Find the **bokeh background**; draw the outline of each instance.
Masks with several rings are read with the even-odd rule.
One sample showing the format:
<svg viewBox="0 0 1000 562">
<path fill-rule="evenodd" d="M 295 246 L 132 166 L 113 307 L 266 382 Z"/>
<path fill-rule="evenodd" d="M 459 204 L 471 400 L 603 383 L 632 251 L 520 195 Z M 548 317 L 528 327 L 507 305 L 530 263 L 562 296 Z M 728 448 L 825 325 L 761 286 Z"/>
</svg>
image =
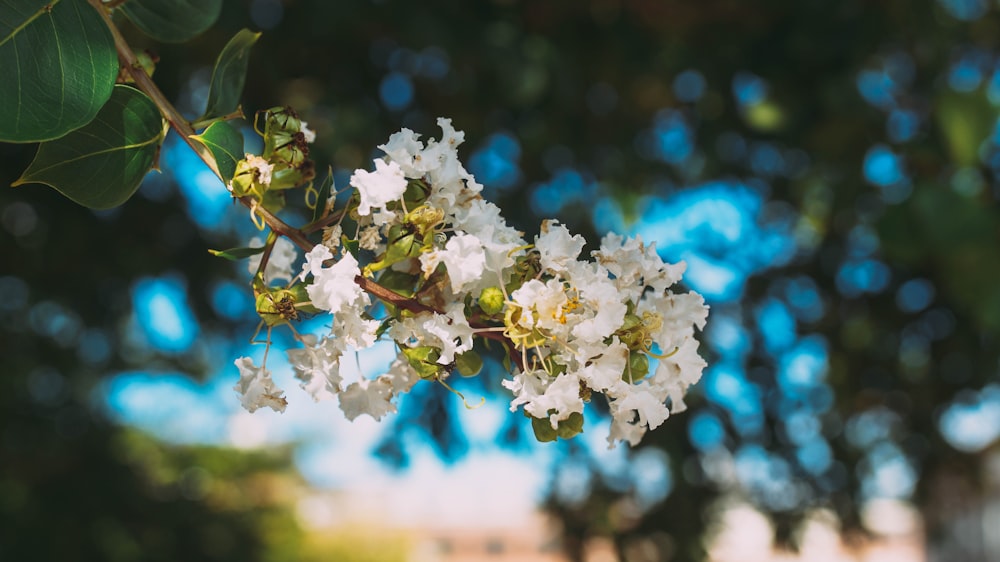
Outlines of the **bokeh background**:
<svg viewBox="0 0 1000 562">
<path fill-rule="evenodd" d="M 319 135 L 311 154 L 321 170 L 332 165 L 341 189 L 354 168 L 370 166 L 377 145 L 402 126 L 435 137 L 438 115 L 467 132 L 462 158 L 513 225 L 533 236 L 542 218 L 557 218 L 594 243 L 606 231 L 642 235 L 669 261 L 687 261 L 686 286 L 703 294 L 713 309 L 701 345 L 710 366 L 690 396 L 688 412 L 674 416 L 635 448 L 607 449 L 599 403 L 577 439 L 539 446 L 521 413 L 509 414 L 498 365 L 459 388 L 484 407 L 470 411 L 439 385 L 419 384 L 389 420 L 345 422 L 334 403 L 312 404 L 273 352 L 268 363 L 291 403 L 285 414 L 243 412 L 233 391 L 235 357 L 264 351 L 248 342 L 256 326 L 246 267 L 210 256 L 205 249 L 241 246 L 256 234 L 245 212 L 175 136 L 164 145 L 161 166 L 124 207 L 101 213 L 79 208 L 41 185 L 0 190 L 0 558 L 14 560 L 788 560 L 797 555 L 812 560 L 1000 561 L 1000 363 L 1000 14 L 993 0 L 757 0 L 361 1 L 227 0 L 218 26 L 188 45 L 156 45 L 122 23 L 132 43 L 161 57 L 154 79 L 186 114 L 200 114 L 215 54 L 242 26 L 264 31 L 252 54 L 244 107 L 247 115 L 271 106 L 291 104 Z M 26 166 L 34 147 L 2 145 L 0 181 L 10 184 Z M 388 362 L 386 349 L 360 355 L 355 368 L 368 372 Z M 285 211 L 289 223 L 306 217 L 301 204 Z M 290 344 L 287 334 L 275 333 L 278 349 Z M 260 142 L 246 126 L 248 150 Z"/>
</svg>

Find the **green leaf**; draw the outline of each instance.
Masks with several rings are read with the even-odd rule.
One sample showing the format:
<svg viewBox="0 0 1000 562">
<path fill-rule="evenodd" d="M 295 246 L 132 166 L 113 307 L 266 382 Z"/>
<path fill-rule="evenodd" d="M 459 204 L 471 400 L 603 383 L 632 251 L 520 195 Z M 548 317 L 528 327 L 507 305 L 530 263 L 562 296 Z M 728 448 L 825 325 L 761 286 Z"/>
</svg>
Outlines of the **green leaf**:
<svg viewBox="0 0 1000 562">
<path fill-rule="evenodd" d="M 245 82 L 250 50 L 261 34 L 242 29 L 227 44 L 218 56 L 211 79 L 206 111 L 198 121 L 226 116 L 238 110 Z"/>
<path fill-rule="evenodd" d="M 326 207 L 327 199 L 328 201 L 333 185 L 333 177 L 332 166 L 328 168 L 328 172 L 321 184 L 318 191 L 316 205 L 314 209 L 312 221 L 315 222 L 323 218 Z"/>
<path fill-rule="evenodd" d="M 385 288 L 405 297 L 409 297 L 413 296 L 418 276 L 400 271 L 390 269 L 386 269 L 378 279 L 378 283 Z"/>
<path fill-rule="evenodd" d="M 407 359 L 410 365 L 418 374 L 421 378 L 428 379 L 436 378 L 444 367 L 436 363 L 440 356 L 440 349 L 429 346 L 422 346 L 414 348 L 403 348 L 402 353 Z"/>
<path fill-rule="evenodd" d="M 997 111 L 992 105 L 984 88 L 968 92 L 958 92 L 948 89 L 939 94 L 936 100 L 935 116 L 944 135 L 954 163 L 959 166 L 974 166 L 978 164 L 981 144 L 992 133 L 997 117 Z"/>
<path fill-rule="evenodd" d="M 215 256 L 224 258 L 231 261 L 236 261 L 247 258 L 251 256 L 259 254 L 263 252 L 265 248 L 263 245 L 259 247 L 252 247 L 234 248 L 223 250 L 219 250 L 209 249 L 208 252 Z"/>
<path fill-rule="evenodd" d="M 187 41 L 202 33 L 214 24 L 218 18 L 222 7 L 222 0 L 130 0 L 120 8 L 138 28 L 151 37 L 163 42 L 180 43 Z"/>
<path fill-rule="evenodd" d="M 99 14 L 84 0 L 4 0 L 0 5 L 0 68 L 4 69 L 0 85 L 0 141 L 15 142 L 36 142 L 55 139 L 90 122 L 110 97 L 118 71 L 118 60 L 112 36 Z"/>
<path fill-rule="evenodd" d="M 58 139 L 42 143 L 34 159 L 21 177 L 12 185 L 16 186 L 27 183 L 42 183 L 50 186 L 77 203 L 90 208 L 105 209 L 119 205 L 128 199 L 136 190 L 156 159 L 162 139 L 163 128 L 161 115 L 154 103 L 143 93 L 128 86 L 120 85 L 115 87 L 111 97 L 91 123 Z"/>
<path fill-rule="evenodd" d="M 225 182 L 231 181 L 235 173 L 238 162 L 243 159 L 244 155 L 243 149 L 244 145 L 244 140 L 241 134 L 226 122 L 219 121 L 212 123 L 201 135 L 193 135 L 192 138 L 207 147 L 215 159 L 218 168 Z"/>
</svg>

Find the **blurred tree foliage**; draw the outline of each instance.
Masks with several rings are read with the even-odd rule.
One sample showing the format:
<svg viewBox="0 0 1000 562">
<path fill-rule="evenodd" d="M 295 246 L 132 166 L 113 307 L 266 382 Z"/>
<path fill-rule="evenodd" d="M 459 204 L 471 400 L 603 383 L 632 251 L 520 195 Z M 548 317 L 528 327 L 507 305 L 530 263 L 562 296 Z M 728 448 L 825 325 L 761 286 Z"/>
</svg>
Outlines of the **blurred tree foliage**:
<svg viewBox="0 0 1000 562">
<path fill-rule="evenodd" d="M 990 554 L 955 542 L 948 520 L 966 511 L 986 480 L 989 443 L 957 449 L 940 428 L 953 405 L 975 406 L 984 387 L 997 381 L 1000 322 L 1000 215 L 997 211 L 996 74 L 1000 13 L 983 1 L 707 1 L 596 0 L 460 2 L 228 0 L 218 26 L 184 46 L 153 43 L 124 25 L 131 41 L 161 57 L 155 76 L 167 94 L 192 112 L 217 51 L 241 27 L 264 28 L 253 52 L 244 106 L 246 114 L 279 104 L 293 105 L 319 134 L 312 157 L 346 171 L 369 164 L 373 147 L 402 126 L 430 134 L 436 116 L 448 116 L 467 133 L 467 152 L 486 145 L 497 131 L 516 139 L 516 176 L 492 196 L 518 227 L 530 231 L 540 218 L 528 200 L 561 169 L 572 168 L 619 201 L 627 219 L 641 216 L 644 197 L 667 197 L 713 180 L 750 186 L 767 201 L 758 218 L 784 217 L 797 247 L 788 260 L 755 271 L 740 299 L 714 302 L 716 315 L 737 319 L 750 338 L 738 367 L 761 406 L 762 427 L 748 431 L 737 415 L 707 392 L 642 444 L 668 452 L 675 487 L 663 503 L 637 510 L 633 491 L 603 481 L 591 461 L 595 484 L 583 502 L 550 497 L 549 508 L 564 522 L 567 551 L 576 558 L 589 536 L 610 536 L 632 560 L 702 557 L 708 508 L 716 498 L 737 494 L 772 516 L 785 541 L 809 509 L 829 506 L 853 530 L 881 455 L 897 459 L 919 476 L 910 497 L 924 514 L 933 559 L 988 560 Z M 176 449 L 108 425 L 93 408 L 92 391 L 107 374 L 128 369 L 173 369 L 204 377 L 214 364 L 204 352 L 176 355 L 130 352 L 125 346 L 131 280 L 169 270 L 183 274 L 202 332 L 240 338 L 249 327 L 217 316 L 207 296 L 210 284 L 233 275 L 230 265 L 206 254 L 205 247 L 228 247 L 234 235 L 195 226 L 179 193 L 138 196 L 116 211 L 93 214 L 40 187 L 2 191 L 0 322 L 5 351 L 0 436 L 0 557 L 14 559 L 285 559 L 299 532 L 286 511 L 269 506 L 260 478 L 287 467 L 287 457 Z M 805 280 L 816 290 L 820 314 L 793 314 L 794 339 L 823 342 L 826 383 L 796 395 L 785 386 L 781 351 L 761 318 L 770 302 L 794 309 L 788 288 Z M 441 439 L 446 454 L 462 454 L 445 408 L 428 391 L 435 415 L 409 416 Z M 764 452 L 763 476 L 780 486 L 768 488 L 723 470 L 749 451 Z M 592 197 L 584 197 L 558 213 L 571 229 L 595 240 Z M 687 142 L 652 151 L 643 137 L 666 119 L 682 120 Z M 832 459 L 817 470 L 791 426 L 806 418 Z M 30 147 L 0 145 L 0 179 L 10 183 L 28 163 Z M 700 412 L 724 423 L 716 448 L 697 447 L 688 436 Z M 386 443 L 383 453 L 402 463 L 401 444 Z M 696 70 L 692 93 L 677 77 Z M 571 447 L 568 458 L 587 464 L 586 453 Z M 706 344 L 711 365 L 726 351 Z M 784 169 L 767 164 L 773 152 L 783 156 Z M 58 326 L 46 321 L 54 308 L 64 313 Z M 709 248 L 723 261 L 732 247 Z"/>
</svg>

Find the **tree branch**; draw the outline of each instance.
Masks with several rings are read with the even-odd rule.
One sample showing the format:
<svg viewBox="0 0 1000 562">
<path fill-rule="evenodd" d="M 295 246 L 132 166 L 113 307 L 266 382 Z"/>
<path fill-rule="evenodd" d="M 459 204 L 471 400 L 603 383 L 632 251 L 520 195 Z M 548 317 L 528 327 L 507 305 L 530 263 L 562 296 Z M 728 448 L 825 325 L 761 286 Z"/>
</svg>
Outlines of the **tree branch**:
<svg viewBox="0 0 1000 562">
<path fill-rule="evenodd" d="M 121 64 L 140 90 L 150 97 L 168 123 L 219 179 L 225 182 L 209 149 L 192 138 L 196 133 L 190 122 L 184 118 L 153 81 L 138 61 L 135 54 L 110 17 L 110 9 L 118 3 L 105 4 L 98 0 L 87 0 L 100 15 L 112 35 Z M 261 217 L 274 233 L 286 237 L 306 253 L 315 247 L 302 230 L 289 225 L 261 205 L 251 196 L 236 197 L 240 203 Z M 385 302 L 390 303 L 397 307 L 415 312 L 430 312 L 438 314 L 442 312 L 394 292 L 359 274 L 354 280 L 363 290 Z M 337 220 L 334 212 L 324 220 L 306 227 L 311 233 Z M 480 336 L 511 343 L 507 337 L 495 332 L 482 332 Z M 521 359 L 512 344 L 509 355 L 522 370 Z M 478 324 L 469 324 L 474 328 L 489 327 Z"/>
</svg>

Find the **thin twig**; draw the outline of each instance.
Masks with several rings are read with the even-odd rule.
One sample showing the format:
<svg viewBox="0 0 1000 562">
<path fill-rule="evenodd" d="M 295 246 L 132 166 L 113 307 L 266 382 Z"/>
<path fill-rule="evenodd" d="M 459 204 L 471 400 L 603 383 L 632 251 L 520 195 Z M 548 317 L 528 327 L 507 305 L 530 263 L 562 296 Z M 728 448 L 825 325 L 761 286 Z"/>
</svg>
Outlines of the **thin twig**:
<svg viewBox="0 0 1000 562">
<path fill-rule="evenodd" d="M 222 116 L 202 120 L 191 123 L 191 127 L 195 130 L 199 130 L 207 127 L 215 122 L 246 118 L 240 106 L 239 108 L 232 113 Z"/>
</svg>

